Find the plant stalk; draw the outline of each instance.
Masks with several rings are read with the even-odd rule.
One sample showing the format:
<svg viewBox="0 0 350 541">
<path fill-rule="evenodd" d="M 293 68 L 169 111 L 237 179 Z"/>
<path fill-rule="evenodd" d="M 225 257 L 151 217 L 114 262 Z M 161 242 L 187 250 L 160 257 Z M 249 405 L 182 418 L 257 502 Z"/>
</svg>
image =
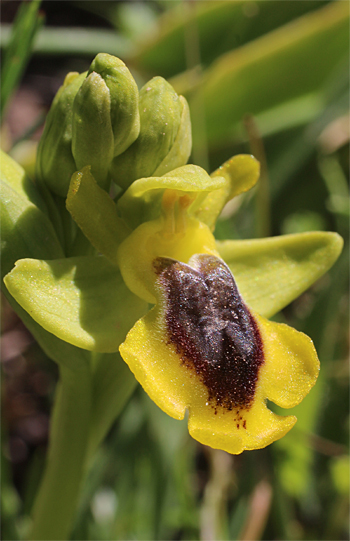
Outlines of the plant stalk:
<svg viewBox="0 0 350 541">
<path fill-rule="evenodd" d="M 91 374 L 89 365 L 87 363 L 74 371 L 61 365 L 60 372 L 60 381 L 57 387 L 50 434 L 50 441 L 47 462 L 40 488 L 33 507 L 31 530 L 28 537 L 31 541 L 48 540 L 58 540 L 62 541 L 68 539 L 77 508 L 79 494 L 85 471 L 86 452 L 89 433 L 89 428 L 91 401 Z"/>
</svg>

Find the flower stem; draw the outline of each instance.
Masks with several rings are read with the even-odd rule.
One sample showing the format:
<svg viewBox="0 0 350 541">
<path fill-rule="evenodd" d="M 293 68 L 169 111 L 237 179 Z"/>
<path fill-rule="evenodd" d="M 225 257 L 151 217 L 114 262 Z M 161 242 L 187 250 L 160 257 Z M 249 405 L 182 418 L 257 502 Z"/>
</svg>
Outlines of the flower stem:
<svg viewBox="0 0 350 541">
<path fill-rule="evenodd" d="M 66 540 L 69 536 L 76 510 L 81 484 L 85 471 L 86 452 L 89 433 L 91 394 L 91 377 L 90 368 L 87 364 L 74 371 L 61 365 L 60 376 L 61 378 L 57 388 L 50 435 L 50 444 L 46 466 L 43 479 L 33 509 L 32 517 L 33 521 L 29 536 L 29 540 Z"/>
</svg>

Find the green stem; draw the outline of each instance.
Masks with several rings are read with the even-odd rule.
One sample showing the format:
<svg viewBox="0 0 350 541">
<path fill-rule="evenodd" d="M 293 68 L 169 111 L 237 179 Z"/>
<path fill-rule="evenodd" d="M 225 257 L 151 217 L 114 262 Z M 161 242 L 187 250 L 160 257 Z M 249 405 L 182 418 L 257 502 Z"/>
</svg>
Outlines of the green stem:
<svg viewBox="0 0 350 541">
<path fill-rule="evenodd" d="M 61 366 L 60 374 L 61 378 L 57 388 L 50 435 L 50 444 L 45 472 L 34 506 L 32 516 L 33 522 L 28 540 L 66 540 L 69 536 L 76 511 L 80 489 L 85 470 L 86 453 L 89 430 L 91 395 L 91 377 L 90 368 L 87 364 L 74 371 Z"/>
<path fill-rule="evenodd" d="M 114 421 L 117 419 L 134 390 L 137 384 L 136 379 L 118 353 L 96 354 L 93 376 L 93 409 L 91 413 L 90 428 L 90 436 L 87 455 L 89 461 L 93 458 L 98 447 L 105 437 L 110 429 Z"/>
</svg>

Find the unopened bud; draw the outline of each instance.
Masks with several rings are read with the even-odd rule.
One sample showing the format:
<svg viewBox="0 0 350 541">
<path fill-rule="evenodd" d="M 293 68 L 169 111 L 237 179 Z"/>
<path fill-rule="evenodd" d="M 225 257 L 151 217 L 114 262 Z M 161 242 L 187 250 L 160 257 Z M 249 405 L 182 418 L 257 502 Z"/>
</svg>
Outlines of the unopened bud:
<svg viewBox="0 0 350 541">
<path fill-rule="evenodd" d="M 72 138 L 72 123 L 73 105 L 74 99 L 82 83 L 86 76 L 86 72 L 79 75 L 76 71 L 67 75 L 63 84 L 57 93 L 54 99 L 46 120 L 45 127 L 38 148 L 36 174 L 39 180 L 43 182 L 56 194 L 65 197 L 67 194 L 70 181 L 72 174 L 77 170 L 74 160 L 71 148 Z"/>
<path fill-rule="evenodd" d="M 94 72 L 98 73 L 104 80 L 110 92 L 110 108 L 111 122 L 114 139 L 114 146 L 113 157 L 117 156 L 123 152 L 135 141 L 139 134 L 140 128 L 140 120 L 138 103 L 139 99 L 139 92 L 135 81 L 130 72 L 123 62 L 117 57 L 104 53 L 100 53 L 95 58 L 90 66 L 89 73 Z"/>
<path fill-rule="evenodd" d="M 109 165 L 113 157 L 113 134 L 110 115 L 110 95 L 108 87 L 100 75 L 92 72 L 84 81 L 75 98 L 73 108 L 72 131 L 72 151 L 76 166 L 76 170 L 81 170 L 85 165 L 90 165 L 92 173 L 98 184 L 103 188 L 107 188 Z"/>
<path fill-rule="evenodd" d="M 74 100 L 73 117 L 72 150 L 77 169 L 82 169 L 85 165 L 90 165 L 93 176 L 101 187 L 108 190 L 109 180 L 108 173 L 113 157 L 122 152 L 135 140 L 139 132 L 138 90 L 135 82 L 129 71 L 121 60 L 110 55 L 101 53 L 94 60 L 91 65 L 87 76 Z"/>
<path fill-rule="evenodd" d="M 113 180 L 120 186 L 125 189 L 136 179 L 151 176 L 170 153 L 175 142 L 182 122 L 186 120 L 187 131 L 191 131 L 188 113 L 183 115 L 184 107 L 188 109 L 186 101 L 178 96 L 170 84 L 160 77 L 155 77 L 141 89 L 139 99 L 140 123 L 141 121 L 140 133 L 135 142 L 122 154 L 113 159 L 111 170 Z M 171 156 L 169 167 L 174 168 L 186 164 L 190 151 L 191 137 L 184 137 L 185 145 L 185 151 Z M 161 175 L 170 169 L 164 166 Z"/>
</svg>

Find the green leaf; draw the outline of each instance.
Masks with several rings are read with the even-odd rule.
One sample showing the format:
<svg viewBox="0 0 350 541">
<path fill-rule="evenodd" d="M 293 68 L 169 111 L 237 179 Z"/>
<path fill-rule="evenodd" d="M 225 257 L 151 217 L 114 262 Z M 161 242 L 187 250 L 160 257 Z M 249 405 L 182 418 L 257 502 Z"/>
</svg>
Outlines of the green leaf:
<svg viewBox="0 0 350 541">
<path fill-rule="evenodd" d="M 30 179 L 26 176 L 24 170 L 5 154 L 1 153 L 1 176 L 0 181 L 1 191 L 0 200 L 2 241 L 1 239 L 2 276 L 11 270 L 18 259 L 28 257 L 53 259 L 63 257 L 63 252 L 51 222 L 43 210 L 45 206 Z"/>
<path fill-rule="evenodd" d="M 43 15 L 38 12 L 42 0 L 33 0 L 30 2 L 22 2 L 18 10 L 15 21 L 13 25 L 11 36 L 4 55 L 1 74 L 1 114 L 2 114 L 8 100 L 18 83 L 25 69 L 31 53 L 36 34 L 43 22 Z"/>
<path fill-rule="evenodd" d="M 131 327 L 145 312 L 147 305 L 131 293 L 125 285 L 118 270 L 102 257 L 79 257 L 48 261 L 26 259 L 18 261 L 13 271 L 6 276 L 4 280 L 9 291 L 16 300 L 31 316 L 41 326 L 61 339 L 81 348 L 96 351 L 110 352 L 116 351 Z"/>
<path fill-rule="evenodd" d="M 302 96 L 318 91 L 327 80 L 331 72 L 340 59 L 348 54 L 348 37 L 349 12 L 347 2 L 335 2 L 301 18 L 262 37 L 220 57 L 204 74 L 203 83 L 194 96 L 204 104 L 209 144 L 223 143 L 232 140 L 235 129 L 245 113 L 257 115 Z"/>
<path fill-rule="evenodd" d="M 270 317 L 278 312 L 307 289 L 331 267 L 340 254 L 343 244 L 342 238 L 336 233 L 318 232 L 312 232 L 264 239 L 241 241 L 227 241 L 217 242 L 217 248 L 221 256 L 229 266 L 234 276 L 243 297 L 250 307 L 265 317 Z"/>
<path fill-rule="evenodd" d="M 130 40 L 113 30 L 106 28 L 96 28 L 90 27 L 86 28 L 78 26 L 65 28 L 61 26 L 57 27 L 51 26 L 41 28 L 37 35 L 33 48 L 33 53 L 43 56 L 69 56 L 82 56 L 90 58 L 102 51 L 124 58 L 129 53 L 131 46 Z M 3 48 L 8 45 L 10 38 L 10 25 L 2 24 L 0 35 L 0 44 Z"/>
</svg>

